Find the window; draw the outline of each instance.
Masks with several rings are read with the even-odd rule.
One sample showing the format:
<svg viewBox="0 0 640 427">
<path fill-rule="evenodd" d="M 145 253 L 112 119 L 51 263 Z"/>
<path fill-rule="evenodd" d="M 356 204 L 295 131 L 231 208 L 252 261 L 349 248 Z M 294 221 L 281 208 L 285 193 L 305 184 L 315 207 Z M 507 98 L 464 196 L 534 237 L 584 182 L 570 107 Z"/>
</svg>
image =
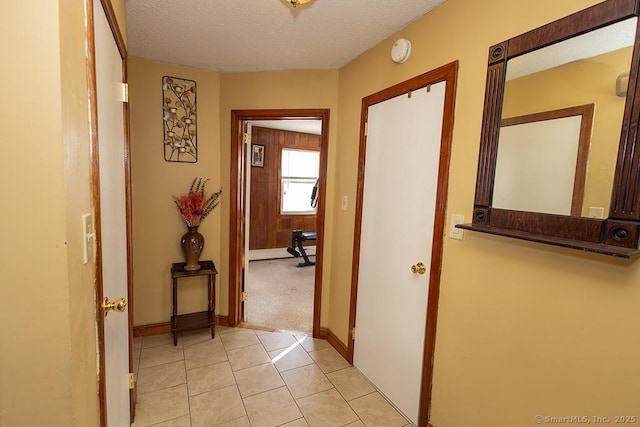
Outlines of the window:
<svg viewBox="0 0 640 427">
<path fill-rule="evenodd" d="M 312 205 L 312 193 L 319 175 L 319 151 L 292 149 L 283 149 L 281 161 L 281 214 L 316 214 L 316 207 Z"/>
</svg>

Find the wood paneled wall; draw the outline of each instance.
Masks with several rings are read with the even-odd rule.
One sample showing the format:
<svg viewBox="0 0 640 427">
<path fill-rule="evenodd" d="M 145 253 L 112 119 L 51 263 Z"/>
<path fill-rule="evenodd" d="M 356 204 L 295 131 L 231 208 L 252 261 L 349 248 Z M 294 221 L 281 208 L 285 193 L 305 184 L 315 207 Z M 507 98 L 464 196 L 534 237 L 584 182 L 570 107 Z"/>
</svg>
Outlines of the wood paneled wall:
<svg viewBox="0 0 640 427">
<path fill-rule="evenodd" d="M 258 127 L 252 127 L 252 143 L 265 146 L 264 159 L 264 167 L 251 167 L 250 222 L 250 239 L 249 249 L 266 249 L 286 247 L 291 245 L 291 232 L 296 229 L 301 229 L 305 231 L 316 231 L 316 215 L 280 215 L 280 186 L 281 154 L 282 148 L 315 150 L 320 151 L 320 135 L 302 133 Z"/>
</svg>

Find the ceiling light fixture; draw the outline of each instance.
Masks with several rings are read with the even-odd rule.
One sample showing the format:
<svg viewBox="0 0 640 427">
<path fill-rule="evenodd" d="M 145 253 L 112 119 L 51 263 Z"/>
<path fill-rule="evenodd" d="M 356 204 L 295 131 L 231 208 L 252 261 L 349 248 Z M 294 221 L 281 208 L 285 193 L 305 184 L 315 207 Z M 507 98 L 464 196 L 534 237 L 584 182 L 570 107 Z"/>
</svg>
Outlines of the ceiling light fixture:
<svg viewBox="0 0 640 427">
<path fill-rule="evenodd" d="M 283 0 L 286 2 L 291 4 L 294 8 L 298 5 L 303 4 L 305 4 L 311 1 L 312 0 Z"/>
</svg>

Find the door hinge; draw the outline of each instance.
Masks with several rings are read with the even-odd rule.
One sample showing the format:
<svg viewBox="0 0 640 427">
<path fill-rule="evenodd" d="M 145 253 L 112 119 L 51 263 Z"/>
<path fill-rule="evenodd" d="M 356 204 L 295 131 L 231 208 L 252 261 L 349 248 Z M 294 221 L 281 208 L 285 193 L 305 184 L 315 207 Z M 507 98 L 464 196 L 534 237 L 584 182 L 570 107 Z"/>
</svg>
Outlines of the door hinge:
<svg viewBox="0 0 640 427">
<path fill-rule="evenodd" d="M 135 387 L 135 380 L 134 373 L 129 373 L 129 389 L 134 389 Z"/>
<path fill-rule="evenodd" d="M 243 133 L 243 142 L 244 144 L 248 144 L 250 143 L 251 135 L 248 133 Z"/>
<path fill-rule="evenodd" d="M 120 99 L 119 99 L 121 102 L 128 103 L 129 99 L 128 92 L 128 83 L 123 83 L 125 82 L 121 83 L 121 88 Z"/>
<path fill-rule="evenodd" d="M 364 136 L 367 137 L 368 133 L 368 122 L 369 121 L 365 122 L 364 131 Z"/>
<path fill-rule="evenodd" d="M 248 293 L 246 292 L 242 292 L 241 297 L 242 301 L 245 302 L 248 300 Z"/>
<path fill-rule="evenodd" d="M 355 340 L 356 334 L 356 328 L 354 328 L 356 327 L 352 328 L 351 333 L 351 339 L 354 340 Z"/>
</svg>

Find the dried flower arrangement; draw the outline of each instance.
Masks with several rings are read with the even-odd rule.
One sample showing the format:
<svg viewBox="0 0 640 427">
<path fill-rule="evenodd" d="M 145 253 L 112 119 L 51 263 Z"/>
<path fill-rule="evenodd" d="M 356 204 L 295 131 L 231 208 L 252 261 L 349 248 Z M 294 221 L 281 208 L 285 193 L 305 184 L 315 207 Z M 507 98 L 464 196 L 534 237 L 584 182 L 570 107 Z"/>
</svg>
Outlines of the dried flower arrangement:
<svg viewBox="0 0 640 427">
<path fill-rule="evenodd" d="M 179 197 L 172 196 L 183 220 L 188 227 L 197 227 L 219 203 L 219 199 L 222 193 L 222 189 L 208 196 L 205 191 L 206 182 L 210 179 L 204 180 L 201 178 L 196 177 L 191 184 L 188 193 Z"/>
</svg>

